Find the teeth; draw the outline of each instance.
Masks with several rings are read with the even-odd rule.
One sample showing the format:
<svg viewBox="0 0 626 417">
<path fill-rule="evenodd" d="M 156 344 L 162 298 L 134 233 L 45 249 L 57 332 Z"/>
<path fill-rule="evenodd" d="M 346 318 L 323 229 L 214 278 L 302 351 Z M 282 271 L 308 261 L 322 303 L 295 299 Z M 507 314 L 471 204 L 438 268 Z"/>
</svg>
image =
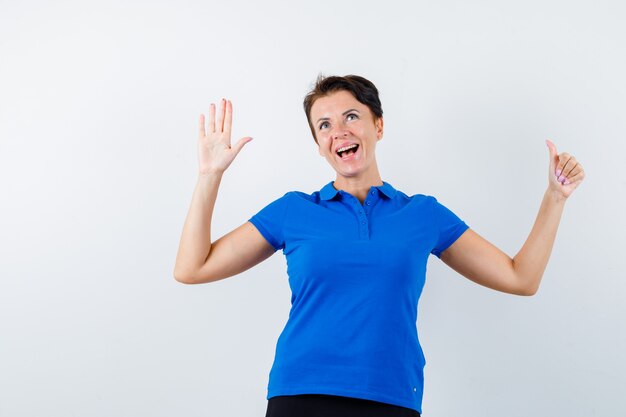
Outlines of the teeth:
<svg viewBox="0 0 626 417">
<path fill-rule="evenodd" d="M 346 146 L 341 148 L 337 150 L 337 153 L 339 153 L 353 148 L 357 146 L 356 144 L 351 144 L 353 145 Z"/>
</svg>

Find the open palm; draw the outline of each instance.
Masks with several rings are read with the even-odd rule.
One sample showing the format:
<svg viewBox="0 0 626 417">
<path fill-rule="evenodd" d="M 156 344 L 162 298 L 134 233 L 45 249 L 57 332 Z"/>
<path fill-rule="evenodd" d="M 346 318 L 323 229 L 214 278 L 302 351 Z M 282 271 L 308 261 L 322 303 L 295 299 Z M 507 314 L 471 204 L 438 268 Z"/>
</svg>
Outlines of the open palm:
<svg viewBox="0 0 626 417">
<path fill-rule="evenodd" d="M 205 127 L 205 118 L 204 114 L 200 114 L 199 126 L 198 153 L 199 171 L 201 175 L 212 173 L 222 173 L 227 169 L 246 143 L 253 139 L 250 137 L 243 137 L 233 146 L 231 146 L 232 104 L 230 100 L 222 99 L 219 112 L 216 119 L 216 110 L 214 102 L 210 104 L 208 125 Z"/>
</svg>

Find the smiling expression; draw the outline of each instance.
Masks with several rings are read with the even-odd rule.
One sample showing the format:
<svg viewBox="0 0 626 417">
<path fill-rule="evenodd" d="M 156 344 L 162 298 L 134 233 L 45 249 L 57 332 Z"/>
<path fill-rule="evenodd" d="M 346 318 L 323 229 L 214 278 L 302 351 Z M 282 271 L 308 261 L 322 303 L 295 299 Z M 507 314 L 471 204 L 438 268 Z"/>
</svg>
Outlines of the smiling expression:
<svg viewBox="0 0 626 417">
<path fill-rule="evenodd" d="M 359 102 L 349 91 L 339 90 L 316 100 L 311 109 L 311 116 L 319 148 L 320 155 L 324 157 L 338 174 L 348 178 L 366 174 L 373 170 L 377 172 L 375 153 L 376 143 L 383 137 L 383 121 L 382 117 L 375 120 L 371 111 L 366 105 Z"/>
</svg>

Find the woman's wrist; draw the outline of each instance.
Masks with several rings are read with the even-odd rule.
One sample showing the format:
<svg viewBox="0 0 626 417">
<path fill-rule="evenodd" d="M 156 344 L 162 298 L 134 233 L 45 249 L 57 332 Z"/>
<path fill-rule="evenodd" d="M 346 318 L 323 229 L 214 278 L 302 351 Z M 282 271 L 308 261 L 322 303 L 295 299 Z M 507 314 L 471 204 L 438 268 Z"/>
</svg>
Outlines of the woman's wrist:
<svg viewBox="0 0 626 417">
<path fill-rule="evenodd" d="M 203 188 L 209 188 L 217 186 L 221 183 L 221 181 L 224 171 L 210 171 L 206 172 L 199 172 L 197 183 L 199 185 Z"/>
<path fill-rule="evenodd" d="M 198 174 L 199 178 L 221 178 L 223 175 L 225 171 L 224 170 L 214 169 L 208 169 L 206 170 L 200 170 Z"/>
<path fill-rule="evenodd" d="M 545 193 L 546 196 L 553 202 L 557 204 L 565 204 L 567 197 L 564 196 L 561 192 L 553 190 L 549 186 Z"/>
</svg>

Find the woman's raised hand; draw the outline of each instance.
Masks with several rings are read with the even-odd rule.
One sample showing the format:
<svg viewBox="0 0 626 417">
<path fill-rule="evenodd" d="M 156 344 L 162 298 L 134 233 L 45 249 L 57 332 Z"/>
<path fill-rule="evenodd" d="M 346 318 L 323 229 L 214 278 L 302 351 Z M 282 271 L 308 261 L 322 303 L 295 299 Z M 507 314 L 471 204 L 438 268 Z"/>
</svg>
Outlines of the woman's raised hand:
<svg viewBox="0 0 626 417">
<path fill-rule="evenodd" d="M 585 173 L 582 165 L 578 162 L 574 156 L 566 152 L 558 154 L 555 144 L 549 140 L 545 140 L 550 153 L 549 174 L 549 189 L 561 198 L 568 198 L 577 187 L 581 184 L 585 177 Z"/>
<path fill-rule="evenodd" d="M 250 137 L 243 137 L 233 146 L 231 146 L 232 104 L 230 100 L 221 99 L 220 109 L 216 116 L 216 108 L 214 103 L 210 104 L 208 125 L 206 127 L 204 114 L 200 115 L 199 127 L 198 150 L 199 173 L 202 175 L 214 173 L 223 173 L 230 165 L 245 144 L 253 139 Z"/>
</svg>

